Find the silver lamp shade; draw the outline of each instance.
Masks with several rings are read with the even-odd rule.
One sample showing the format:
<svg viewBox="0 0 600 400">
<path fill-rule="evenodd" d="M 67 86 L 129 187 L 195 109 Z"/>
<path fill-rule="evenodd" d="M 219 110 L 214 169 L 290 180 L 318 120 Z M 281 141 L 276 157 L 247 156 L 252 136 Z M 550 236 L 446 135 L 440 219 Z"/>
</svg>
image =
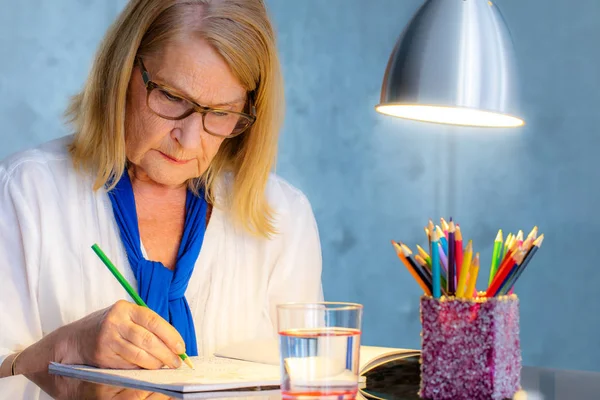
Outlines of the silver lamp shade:
<svg viewBox="0 0 600 400">
<path fill-rule="evenodd" d="M 517 74 L 512 39 L 499 9 L 489 0 L 427 0 L 414 16 L 398 40 L 389 60 L 383 81 L 380 104 L 375 107 L 378 112 L 403 118 L 438 123 L 468 126 L 497 127 L 518 127 L 525 123 L 518 115 Z"/>
</svg>

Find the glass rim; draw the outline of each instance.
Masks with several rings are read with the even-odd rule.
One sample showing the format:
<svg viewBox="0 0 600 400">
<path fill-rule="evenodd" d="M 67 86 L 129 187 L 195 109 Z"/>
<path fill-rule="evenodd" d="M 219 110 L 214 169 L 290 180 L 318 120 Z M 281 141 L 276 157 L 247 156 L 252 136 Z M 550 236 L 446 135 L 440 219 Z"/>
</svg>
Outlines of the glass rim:
<svg viewBox="0 0 600 400">
<path fill-rule="evenodd" d="M 290 302 L 277 304 L 276 307 L 277 310 L 287 310 L 310 309 L 315 309 L 319 307 L 325 306 L 327 311 L 359 310 L 364 309 L 363 305 L 359 303 L 345 302 L 332 302 L 324 301 L 322 302 Z"/>
</svg>

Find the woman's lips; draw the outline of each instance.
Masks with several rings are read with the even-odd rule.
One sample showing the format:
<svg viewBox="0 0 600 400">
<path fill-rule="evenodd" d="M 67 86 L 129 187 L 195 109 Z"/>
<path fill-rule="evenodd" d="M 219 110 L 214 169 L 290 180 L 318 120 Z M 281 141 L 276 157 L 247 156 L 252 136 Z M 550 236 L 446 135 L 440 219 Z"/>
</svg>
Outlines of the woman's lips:
<svg viewBox="0 0 600 400">
<path fill-rule="evenodd" d="M 191 161 L 190 159 L 186 160 L 182 160 L 174 158 L 166 154 L 159 151 L 160 154 L 167 160 L 175 164 L 183 165 Z"/>
</svg>

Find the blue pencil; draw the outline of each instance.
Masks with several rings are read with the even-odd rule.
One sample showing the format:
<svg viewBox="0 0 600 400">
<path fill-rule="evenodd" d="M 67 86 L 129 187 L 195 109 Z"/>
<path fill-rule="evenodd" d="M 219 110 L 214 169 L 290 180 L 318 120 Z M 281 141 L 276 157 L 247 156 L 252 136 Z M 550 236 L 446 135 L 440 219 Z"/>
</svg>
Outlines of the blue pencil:
<svg viewBox="0 0 600 400">
<path fill-rule="evenodd" d="M 432 246 L 431 257 L 432 279 L 432 294 L 434 298 L 441 298 L 441 282 L 440 275 L 441 277 L 440 262 L 438 248 L 438 234 L 435 230 L 432 234 Z"/>
<path fill-rule="evenodd" d="M 448 242 L 446 237 L 442 230 L 439 226 L 436 226 L 436 233 L 437 231 L 439 241 L 446 255 L 448 254 Z"/>
</svg>

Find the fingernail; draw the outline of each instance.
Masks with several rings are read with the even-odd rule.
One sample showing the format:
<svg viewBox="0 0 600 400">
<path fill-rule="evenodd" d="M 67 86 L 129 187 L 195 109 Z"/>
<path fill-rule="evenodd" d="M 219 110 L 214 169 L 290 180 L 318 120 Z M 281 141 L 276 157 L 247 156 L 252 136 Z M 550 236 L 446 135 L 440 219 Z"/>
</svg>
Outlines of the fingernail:
<svg viewBox="0 0 600 400">
<path fill-rule="evenodd" d="M 177 358 L 174 358 L 174 363 L 173 361 L 174 368 L 179 368 L 181 365 L 181 361 L 179 357 L 175 357 Z"/>
<path fill-rule="evenodd" d="M 182 343 L 178 343 L 176 346 L 176 352 L 179 354 L 181 354 L 185 352 L 185 347 Z"/>
</svg>

